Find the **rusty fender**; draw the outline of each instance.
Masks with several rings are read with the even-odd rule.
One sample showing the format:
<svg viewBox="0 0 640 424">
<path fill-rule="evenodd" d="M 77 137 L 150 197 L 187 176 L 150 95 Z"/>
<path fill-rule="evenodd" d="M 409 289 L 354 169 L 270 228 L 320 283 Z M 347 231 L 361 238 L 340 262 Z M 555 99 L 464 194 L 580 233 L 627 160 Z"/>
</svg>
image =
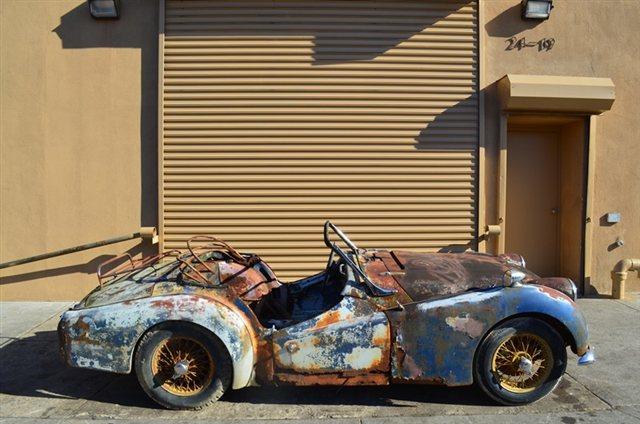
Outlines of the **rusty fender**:
<svg viewBox="0 0 640 424">
<path fill-rule="evenodd" d="M 133 352 L 139 339 L 149 328 L 166 321 L 183 321 L 195 323 L 211 331 L 224 343 L 230 355 L 233 365 L 233 388 L 240 388 L 248 386 L 253 378 L 254 348 L 251 333 L 240 312 L 214 299 L 192 295 L 170 295 L 153 297 L 85 309 L 69 310 L 62 315 L 59 327 L 59 331 L 62 353 L 69 366 L 121 373 L 129 373 L 132 369 Z"/>
<path fill-rule="evenodd" d="M 585 319 L 572 300 L 562 293 L 548 287 L 533 285 L 525 285 L 517 287 L 502 287 L 472 292 L 437 300 L 408 304 L 403 311 L 386 311 L 395 331 L 395 347 L 392 354 L 391 376 L 393 381 L 406 383 L 411 382 L 442 384 L 451 386 L 472 384 L 475 351 L 484 337 L 495 325 L 512 316 L 522 314 L 536 314 L 551 317 L 563 324 L 572 339 L 570 343 L 574 352 L 581 356 L 587 349 L 588 330 Z"/>
</svg>

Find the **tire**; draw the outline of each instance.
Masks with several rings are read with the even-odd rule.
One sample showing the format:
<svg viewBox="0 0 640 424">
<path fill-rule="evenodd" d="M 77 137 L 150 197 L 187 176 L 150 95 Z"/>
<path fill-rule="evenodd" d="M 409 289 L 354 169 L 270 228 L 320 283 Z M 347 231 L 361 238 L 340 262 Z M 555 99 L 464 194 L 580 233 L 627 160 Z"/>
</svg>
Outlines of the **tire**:
<svg viewBox="0 0 640 424">
<path fill-rule="evenodd" d="M 137 378 L 142 388 L 152 400 L 169 409 L 190 410 L 200 409 L 217 401 L 230 386 L 232 371 L 231 359 L 223 343 L 215 336 L 204 328 L 189 323 L 173 322 L 159 325 L 146 333 L 139 342 L 134 359 Z M 178 362 L 182 362 L 183 367 L 179 371 L 187 375 L 178 375 L 173 367 Z"/>
<path fill-rule="evenodd" d="M 477 353 L 474 368 L 475 381 L 486 394 L 498 403 L 511 406 L 527 404 L 538 401 L 553 391 L 560 381 L 566 369 L 567 358 L 565 342 L 559 332 L 544 321 L 530 317 L 523 317 L 510 320 L 491 331 L 481 344 Z"/>
</svg>

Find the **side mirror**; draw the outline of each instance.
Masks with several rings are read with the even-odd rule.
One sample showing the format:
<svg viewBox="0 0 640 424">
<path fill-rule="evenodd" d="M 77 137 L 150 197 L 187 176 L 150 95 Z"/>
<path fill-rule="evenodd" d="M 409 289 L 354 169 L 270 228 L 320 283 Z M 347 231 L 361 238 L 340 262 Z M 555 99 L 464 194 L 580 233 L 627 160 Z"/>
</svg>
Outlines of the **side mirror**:
<svg viewBox="0 0 640 424">
<path fill-rule="evenodd" d="M 518 286 L 522 280 L 523 281 L 526 276 L 524 272 L 514 269 L 509 269 L 504 273 L 503 278 L 503 285 L 506 287 Z"/>
</svg>

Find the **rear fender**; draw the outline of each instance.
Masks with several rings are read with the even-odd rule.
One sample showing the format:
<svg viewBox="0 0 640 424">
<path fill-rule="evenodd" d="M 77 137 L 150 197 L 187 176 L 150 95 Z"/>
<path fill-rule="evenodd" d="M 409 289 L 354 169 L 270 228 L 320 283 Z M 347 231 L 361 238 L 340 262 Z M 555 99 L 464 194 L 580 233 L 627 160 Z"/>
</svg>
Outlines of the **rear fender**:
<svg viewBox="0 0 640 424">
<path fill-rule="evenodd" d="M 255 355 L 251 327 L 233 307 L 215 299 L 191 295 L 172 295 L 147 298 L 92 308 L 66 311 L 62 316 L 59 328 L 63 355 L 70 366 L 122 373 L 131 373 L 134 350 L 141 336 L 152 327 L 167 321 L 181 321 L 194 323 L 207 329 L 217 336 L 225 345 L 232 360 L 233 372 L 232 388 L 243 388 L 251 383 Z"/>
<path fill-rule="evenodd" d="M 392 357 L 392 380 L 399 382 L 421 382 L 450 385 L 465 385 L 473 383 L 473 364 L 476 349 L 491 329 L 501 322 L 515 316 L 532 315 L 551 318 L 561 323 L 573 340 L 573 346 L 578 354 L 587 350 L 588 329 L 584 318 L 574 302 L 565 295 L 547 287 L 531 285 L 495 288 L 482 291 L 469 292 L 456 296 L 406 305 L 404 311 L 386 311 L 394 329 L 395 344 Z"/>
</svg>

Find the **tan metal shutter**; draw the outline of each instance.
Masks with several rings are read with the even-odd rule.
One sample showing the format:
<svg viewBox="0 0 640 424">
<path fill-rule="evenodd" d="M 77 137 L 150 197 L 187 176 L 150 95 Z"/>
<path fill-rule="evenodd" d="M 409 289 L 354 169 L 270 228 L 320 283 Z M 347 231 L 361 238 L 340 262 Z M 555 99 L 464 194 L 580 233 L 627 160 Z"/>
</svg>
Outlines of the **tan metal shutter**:
<svg viewBox="0 0 640 424">
<path fill-rule="evenodd" d="M 166 1 L 163 60 L 161 221 L 163 248 L 182 248 L 186 239 L 193 234 L 211 234 L 221 237 L 241 249 L 263 255 L 285 282 L 323 269 L 328 252 L 322 242 L 322 224 L 328 218 L 343 227 L 360 246 L 433 251 L 449 246 L 471 243 L 475 236 L 476 174 L 478 140 L 477 61 L 477 6 L 475 2 L 346 0 Z"/>
</svg>

